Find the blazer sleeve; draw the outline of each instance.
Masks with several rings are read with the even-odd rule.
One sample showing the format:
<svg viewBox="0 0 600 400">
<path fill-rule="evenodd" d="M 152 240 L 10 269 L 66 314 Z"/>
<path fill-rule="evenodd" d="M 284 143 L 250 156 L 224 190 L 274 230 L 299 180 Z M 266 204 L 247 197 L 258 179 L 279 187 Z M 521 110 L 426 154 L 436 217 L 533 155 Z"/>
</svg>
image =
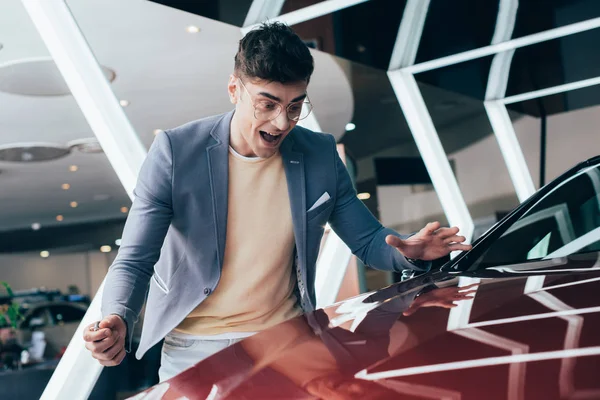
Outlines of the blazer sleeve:
<svg viewBox="0 0 600 400">
<path fill-rule="evenodd" d="M 402 235 L 390 229 L 383 227 L 357 196 L 346 168 L 339 156 L 335 147 L 335 139 L 331 136 L 334 152 L 334 160 L 337 180 L 336 201 L 329 219 L 329 223 L 334 232 L 341 238 L 356 256 L 366 264 L 374 268 L 382 270 L 400 271 L 404 269 L 410 269 L 420 271 L 427 271 L 432 263 L 424 263 L 417 265 L 410 263 L 399 251 L 385 243 L 385 237 L 390 234 L 405 239 L 411 235 Z"/>
<path fill-rule="evenodd" d="M 158 261 L 163 243 L 173 215 L 172 188 L 173 166 L 172 149 L 168 132 L 161 132 L 155 139 L 141 168 L 134 193 L 135 197 L 126 222 L 118 254 L 106 277 L 102 301 L 102 316 L 117 314 L 125 320 L 128 332 L 126 342 L 126 349 L 130 351 L 134 324 L 137 320 L 145 299 L 155 263 Z"/>
</svg>

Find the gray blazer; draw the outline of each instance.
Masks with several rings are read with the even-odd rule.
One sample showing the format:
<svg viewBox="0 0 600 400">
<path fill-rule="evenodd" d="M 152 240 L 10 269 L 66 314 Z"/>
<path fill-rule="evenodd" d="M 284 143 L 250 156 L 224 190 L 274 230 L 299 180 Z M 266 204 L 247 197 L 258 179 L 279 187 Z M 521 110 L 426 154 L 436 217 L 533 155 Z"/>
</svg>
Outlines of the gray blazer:
<svg viewBox="0 0 600 400">
<path fill-rule="evenodd" d="M 158 134 L 141 169 L 135 191 L 135 198 L 124 229 L 120 250 L 107 275 L 102 302 L 102 315 L 117 314 L 124 318 L 128 328 L 127 349 L 130 350 L 133 327 L 147 296 L 147 302 L 140 344 L 136 354 L 138 358 L 174 328 L 218 286 L 224 256 L 228 206 L 228 165 L 230 124 L 233 112 L 196 121 Z M 300 303 L 306 312 L 315 308 L 315 268 L 321 239 L 327 222 L 358 258 L 373 267 L 386 270 L 417 269 L 397 251 L 385 243 L 384 236 L 397 233 L 382 226 L 357 197 L 346 169 L 338 155 L 334 137 L 295 126 L 281 146 L 289 192 L 295 237 L 297 286 Z M 313 210 L 307 211 L 326 191 L 331 198 Z"/>
</svg>

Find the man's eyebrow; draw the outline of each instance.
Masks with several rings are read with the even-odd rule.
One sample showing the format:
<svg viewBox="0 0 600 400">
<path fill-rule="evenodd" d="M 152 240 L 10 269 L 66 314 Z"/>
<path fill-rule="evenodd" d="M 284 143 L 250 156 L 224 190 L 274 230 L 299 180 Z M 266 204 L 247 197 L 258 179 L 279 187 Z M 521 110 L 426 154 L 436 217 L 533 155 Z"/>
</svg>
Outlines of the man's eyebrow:
<svg viewBox="0 0 600 400">
<path fill-rule="evenodd" d="M 258 94 L 262 96 L 266 97 L 277 102 L 280 102 L 281 104 L 281 99 L 278 97 L 271 94 L 267 92 L 259 92 Z M 307 94 L 305 93 L 293 99 L 292 99 L 291 103 L 294 103 L 304 99 L 307 97 Z"/>
</svg>

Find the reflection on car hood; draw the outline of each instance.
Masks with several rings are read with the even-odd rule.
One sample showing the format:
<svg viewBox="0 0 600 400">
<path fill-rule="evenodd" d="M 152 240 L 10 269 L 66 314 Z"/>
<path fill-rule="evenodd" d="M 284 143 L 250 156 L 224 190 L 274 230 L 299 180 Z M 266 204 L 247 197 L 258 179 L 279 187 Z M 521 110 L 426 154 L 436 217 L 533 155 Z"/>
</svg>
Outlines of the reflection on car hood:
<svg viewBox="0 0 600 400">
<path fill-rule="evenodd" d="M 135 397 L 139 399 L 341 399 L 396 399 L 400 398 L 463 399 L 545 399 L 576 398 L 583 394 L 589 398 L 600 398 L 600 382 L 597 378 L 600 365 L 600 272 L 594 267 L 598 262 L 598 252 L 568 258 L 560 265 L 541 265 L 525 274 L 523 269 L 509 267 L 510 271 L 492 270 L 494 279 L 485 278 L 490 270 L 483 270 L 480 277 L 459 278 L 443 272 L 435 272 L 371 293 L 362 295 L 286 322 L 247 339 L 215 355 L 173 378 Z"/>
</svg>

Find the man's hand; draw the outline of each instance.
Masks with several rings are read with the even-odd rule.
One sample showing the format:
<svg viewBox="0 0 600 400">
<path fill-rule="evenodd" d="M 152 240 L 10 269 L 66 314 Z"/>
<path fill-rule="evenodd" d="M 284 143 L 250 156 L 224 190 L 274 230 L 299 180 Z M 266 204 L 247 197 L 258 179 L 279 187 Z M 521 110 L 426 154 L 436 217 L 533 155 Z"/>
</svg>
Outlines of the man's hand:
<svg viewBox="0 0 600 400">
<path fill-rule="evenodd" d="M 416 234 L 404 240 L 394 235 L 388 235 L 386 238 L 386 243 L 394 247 L 407 258 L 429 261 L 443 257 L 454 251 L 463 251 L 470 250 L 472 246 L 465 244 L 466 238 L 456 234 L 460 231 L 457 227 L 449 228 L 441 228 L 440 222 L 431 222 Z"/>
<path fill-rule="evenodd" d="M 96 332 L 94 329 L 95 323 L 86 327 L 83 334 L 84 340 L 86 343 L 86 348 L 91 351 L 93 357 L 99 361 L 102 366 L 115 366 L 120 364 L 126 355 L 125 346 L 125 341 L 127 328 L 125 322 L 120 316 L 114 315 L 110 315 L 99 322 L 99 328 Z"/>
</svg>

